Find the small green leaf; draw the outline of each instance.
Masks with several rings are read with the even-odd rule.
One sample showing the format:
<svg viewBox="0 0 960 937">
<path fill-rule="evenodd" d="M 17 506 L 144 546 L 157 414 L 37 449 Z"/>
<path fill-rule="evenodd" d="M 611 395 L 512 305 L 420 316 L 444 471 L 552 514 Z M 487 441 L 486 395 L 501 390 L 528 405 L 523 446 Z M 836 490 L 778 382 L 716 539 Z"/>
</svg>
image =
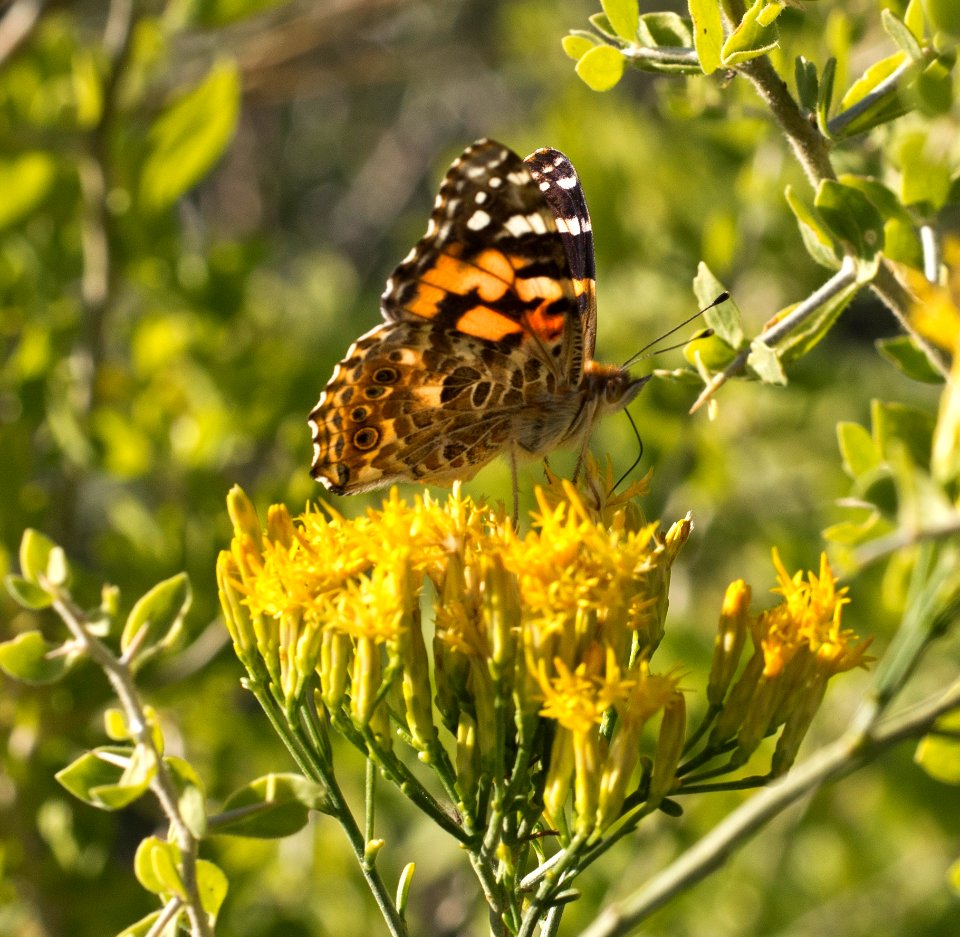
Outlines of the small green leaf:
<svg viewBox="0 0 960 937">
<path fill-rule="evenodd" d="M 949 113 L 952 109 L 954 101 L 953 72 L 954 61 L 952 57 L 940 56 L 927 64 L 909 88 L 914 101 L 923 113 L 928 116 L 935 116 Z"/>
<path fill-rule="evenodd" d="M 938 384 L 943 383 L 943 376 L 933 368 L 927 356 L 916 344 L 910 336 L 903 335 L 877 340 L 876 345 L 880 354 L 902 373 L 914 380 L 923 383 Z"/>
<path fill-rule="evenodd" d="M 125 715 L 122 709 L 111 707 L 104 712 L 104 722 L 106 735 L 113 741 L 126 741 L 130 740 L 130 734 Z"/>
<path fill-rule="evenodd" d="M 34 630 L 25 632 L 10 640 L 0 644 L 0 668 L 10 676 L 23 682 L 35 685 L 49 684 L 57 681 L 70 671 L 82 655 L 78 650 L 64 652 L 61 646 L 47 643 L 39 631 Z M 24 587 L 34 589 L 38 588 L 21 580 Z"/>
<path fill-rule="evenodd" d="M 818 91 L 816 108 L 818 128 L 823 135 L 829 139 L 832 135 L 829 126 L 830 112 L 832 103 L 836 72 L 837 61 L 835 57 L 829 57 L 824 65 Z"/>
<path fill-rule="evenodd" d="M 890 122 L 908 111 L 909 106 L 897 87 L 869 102 L 865 101 L 875 90 L 909 59 L 904 52 L 898 52 L 873 64 L 857 79 L 844 96 L 840 105 L 842 113 L 857 107 L 860 112 L 844 124 L 841 135 L 845 137 L 855 136 L 882 124 Z M 906 82 L 909 75 L 905 74 L 900 83 L 900 89 Z"/>
<path fill-rule="evenodd" d="M 184 759 L 174 756 L 167 756 L 163 760 L 170 770 L 176 784 L 178 793 L 178 807 L 182 818 L 193 835 L 199 839 L 207 834 L 207 819 L 205 787 L 201 778 L 194 768 Z"/>
<path fill-rule="evenodd" d="M 580 32 L 572 32 L 564 37 L 561 42 L 563 50 L 567 56 L 574 60 L 578 60 L 585 54 L 597 45 L 597 39 L 591 35 Z"/>
<path fill-rule="evenodd" d="M 138 744 L 134 749 L 133 754 L 116 783 L 107 783 L 90 787 L 88 793 L 97 806 L 107 810 L 119 809 L 128 805 L 143 795 L 147 790 L 156 773 L 156 757 L 151 749 Z"/>
<path fill-rule="evenodd" d="M 49 607 L 53 601 L 53 597 L 47 591 L 24 578 L 13 574 L 8 574 L 5 578 L 5 587 L 16 602 L 27 609 L 38 610 Z"/>
<path fill-rule="evenodd" d="M 766 0 L 766 4 L 758 15 L 757 20 L 758 24 L 763 27 L 771 26 L 775 21 L 786 5 L 786 2 L 773 2 L 773 0 Z"/>
<path fill-rule="evenodd" d="M 820 216 L 836 238 L 846 243 L 858 258 L 871 262 L 883 248 L 884 242 L 883 220 L 878 210 L 861 191 L 834 180 L 821 180 L 814 202 Z"/>
<path fill-rule="evenodd" d="M 639 11 L 638 0 L 601 0 L 601 6 L 616 34 L 628 43 L 635 43 L 637 39 L 637 31 L 639 20 Z"/>
<path fill-rule="evenodd" d="M 829 230 L 815 210 L 800 196 L 796 194 L 791 185 L 786 187 L 785 196 L 789 206 L 797 219 L 804 245 L 812 258 L 819 264 L 835 270 L 840 266 L 840 252 Z"/>
<path fill-rule="evenodd" d="M 871 508 L 862 510 L 866 516 L 864 520 L 859 522 L 851 520 L 843 521 L 825 528 L 823 532 L 824 538 L 833 543 L 853 547 L 875 538 L 893 528 L 888 521 L 884 521 L 881 514 L 877 511 Z"/>
<path fill-rule="evenodd" d="M 851 478 L 855 479 L 880 465 L 881 457 L 875 440 L 866 428 L 857 423 L 842 421 L 837 424 L 838 442 L 844 470 Z"/>
<path fill-rule="evenodd" d="M 215 921 L 227 893 L 229 885 L 227 877 L 219 867 L 208 860 L 198 859 L 196 865 L 197 886 L 203 910 Z"/>
<path fill-rule="evenodd" d="M 704 314 L 706 323 L 731 349 L 740 350 L 745 341 L 741 313 L 734 300 L 731 298 L 721 304 L 706 310 Z M 705 263 L 701 261 L 698 266 L 698 271 L 693 283 L 695 295 L 701 308 L 709 305 L 726 289 Z"/>
<path fill-rule="evenodd" d="M 647 13 L 640 17 L 640 22 L 638 30 L 639 38 L 643 44 L 651 47 L 686 48 L 693 46 L 694 42 L 690 23 L 675 13 L 664 11 Z"/>
<path fill-rule="evenodd" d="M 102 746 L 82 755 L 55 775 L 58 782 L 77 798 L 99 809 L 112 810 L 124 804 L 117 803 L 113 791 L 123 777 L 126 770 L 133 761 L 134 749 L 129 746 Z M 98 796 L 101 790 L 107 790 L 110 802 L 105 802 Z M 140 795 L 130 791 L 131 795 L 127 803 Z"/>
<path fill-rule="evenodd" d="M 238 72 L 234 63 L 222 63 L 215 66 L 201 83 L 167 108 L 155 122 L 148 136 L 148 154 L 142 167 L 140 182 L 140 195 L 143 206 L 150 211 L 161 211 L 167 208 L 204 177 L 222 155 L 233 135 L 239 110 L 240 85 Z"/>
<path fill-rule="evenodd" d="M 173 843 L 162 840 L 155 836 L 151 836 L 144 839 L 140 844 L 135 855 L 134 868 L 136 878 L 146 890 L 161 897 L 176 896 L 185 899 L 186 894 L 179 871 L 179 866 L 182 860 L 181 850 Z"/>
<path fill-rule="evenodd" d="M 612 89 L 620 80 L 624 72 L 625 60 L 618 50 L 610 46 L 602 45 L 590 50 L 580 58 L 575 68 L 576 73 L 592 90 L 600 92 Z"/>
<path fill-rule="evenodd" d="M 925 469 L 929 463 L 934 427 L 934 418 L 930 413 L 919 408 L 896 402 L 885 402 L 874 400 L 871 405 L 872 426 L 874 437 L 885 458 L 889 458 L 892 444 L 902 444 L 906 448 L 914 464 Z"/>
<path fill-rule="evenodd" d="M 801 55 L 795 59 L 794 74 L 798 98 L 802 106 L 806 111 L 815 112 L 817 105 L 819 89 L 816 65 Z"/>
<path fill-rule="evenodd" d="M 721 66 L 721 50 L 724 39 L 721 13 L 719 0 L 688 0 L 689 11 L 691 15 L 694 45 L 704 74 L 711 74 Z"/>
<path fill-rule="evenodd" d="M 21 541 L 19 553 L 20 568 L 24 577 L 34 584 L 39 584 L 41 577 L 46 577 L 52 551 L 58 546 L 53 541 L 35 529 L 29 528 L 24 531 Z"/>
<path fill-rule="evenodd" d="M 230 796 L 224 805 L 222 813 L 209 821 L 215 832 L 257 838 L 280 838 L 291 834 L 302 828 L 306 823 L 311 809 L 329 813 L 331 809 L 326 792 L 321 786 L 297 774 L 270 774 L 253 781 Z"/>
<path fill-rule="evenodd" d="M 737 27 L 727 38 L 722 48 L 721 57 L 724 66 L 732 67 L 767 53 L 778 45 L 778 33 L 775 23 L 764 25 L 759 21 L 766 5 L 765 0 L 756 0 L 746 13 Z"/>
<path fill-rule="evenodd" d="M 588 17 L 588 20 L 595 29 L 605 37 L 616 42 L 620 42 L 616 32 L 605 13 L 597 12 Z"/>
<path fill-rule="evenodd" d="M 955 711 L 940 718 L 936 723 L 935 731 L 922 739 L 916 752 L 915 759 L 931 777 L 945 784 L 960 785 L 960 738 L 956 738 L 960 730 L 960 712 Z M 937 730 L 946 734 L 935 734 Z"/>
<path fill-rule="evenodd" d="M 192 593 L 188 577 L 185 573 L 181 573 L 159 583 L 138 600 L 127 619 L 121 638 L 121 649 L 126 652 L 134 638 L 143 629 L 147 630 L 140 646 L 144 650 L 170 646 L 179 636 L 183 618 L 191 605 Z"/>
<path fill-rule="evenodd" d="M 37 151 L 0 159 L 0 192 L 4 193 L 0 201 L 0 230 L 19 222 L 34 211 L 51 190 L 56 177 L 56 162 L 48 153 Z"/>
<path fill-rule="evenodd" d="M 901 171 L 901 200 L 906 205 L 919 207 L 925 214 L 931 214 L 945 206 L 951 187 L 950 169 L 945 160 L 939 159 L 931 153 L 932 147 L 928 149 L 927 136 L 924 131 L 918 130 L 902 135 L 897 153 Z"/>
<path fill-rule="evenodd" d="M 787 385 L 787 379 L 776 349 L 757 339 L 751 342 L 751 349 L 747 361 L 747 366 L 766 384 Z"/>
<path fill-rule="evenodd" d="M 918 61 L 923 58 L 923 51 L 917 39 L 907 25 L 889 9 L 883 9 L 881 13 L 881 19 L 884 30 L 896 44 L 911 60 Z"/>
</svg>

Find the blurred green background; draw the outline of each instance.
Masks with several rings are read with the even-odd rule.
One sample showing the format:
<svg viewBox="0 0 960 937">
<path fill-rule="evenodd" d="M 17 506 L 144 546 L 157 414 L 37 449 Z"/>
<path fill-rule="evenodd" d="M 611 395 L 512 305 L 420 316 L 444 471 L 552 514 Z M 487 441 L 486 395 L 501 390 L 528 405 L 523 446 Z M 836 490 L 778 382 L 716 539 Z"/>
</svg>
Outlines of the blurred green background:
<svg viewBox="0 0 960 937">
<path fill-rule="evenodd" d="M 248 694 L 217 617 L 214 560 L 231 535 L 223 497 L 238 482 L 262 508 L 280 500 L 296 511 L 321 493 L 308 474 L 312 448 L 305 418 L 349 342 L 379 322 L 377 297 L 389 272 L 423 231 L 439 180 L 452 158 L 477 137 L 494 136 L 523 155 L 544 144 L 563 149 L 578 168 L 590 205 L 597 249 L 600 360 L 619 361 L 696 310 L 691 282 L 701 259 L 730 287 L 754 335 L 778 308 L 806 297 L 825 277 L 806 254 L 782 193 L 786 182 L 806 192 L 806 182 L 757 98 L 739 78 L 672 79 L 633 72 L 612 93 L 596 95 L 577 79 L 559 41 L 598 8 L 582 0 L 181 0 L 34 4 L 6 4 L 0 23 L 0 472 L 3 572 L 14 568 L 21 531 L 35 526 L 63 545 L 83 576 L 76 594 L 94 606 L 104 581 L 120 585 L 126 607 L 158 579 L 187 569 L 195 592 L 187 649 L 143 674 L 144 693 L 161 711 L 171 747 L 198 766 L 214 804 L 250 777 L 293 767 Z M 911 383 L 874 353 L 873 339 L 896 332 L 892 318 L 866 293 L 781 388 L 735 381 L 720 391 L 717 418 L 686 415 L 697 389 L 668 381 L 651 382 L 633 407 L 654 476 L 646 512 L 668 523 L 692 510 L 696 529 L 679 566 L 661 665 L 682 662 L 691 688 L 701 688 L 725 583 L 744 576 L 761 602 L 773 579 L 769 550 L 777 544 L 789 567 L 817 568 L 821 529 L 836 519 L 832 503 L 849 489 L 835 448 L 836 422 L 867 422 L 871 398 L 908 401 L 934 412 L 938 390 Z M 658 914 L 650 927 L 660 935 L 956 935 L 960 908 L 944 883 L 960 827 L 960 797 L 917 770 L 907 746 L 783 816 L 709 881 Z M 70 798 L 51 776 L 83 749 L 103 743 L 101 712 L 111 697 L 103 675 L 87 665 L 48 691 L 0 679 L 0 934 L 103 937 L 153 909 L 129 868 L 137 842 L 162 824 L 148 799 L 117 815 L 101 814 Z M 307 831 L 279 843 L 214 839 L 210 853 L 232 880 L 220 927 L 223 934 L 308 935 L 378 933 L 379 920 L 337 827 L 322 816 Z M 473 881 L 458 851 L 388 794 L 379 814 L 388 882 L 413 858 L 412 931 L 440 936 L 483 932 Z M 607 899 L 641 883 L 748 794 L 688 799 L 684 818 L 655 818 L 582 881 L 585 898 L 566 913 L 565 932 L 575 933 Z M 856 0 L 785 11 L 778 62 L 838 55 L 842 88 L 852 71 L 891 51 L 878 23 L 879 2 Z M 893 575 L 876 569 L 857 578 L 847 622 L 883 647 L 899 616 Z M 836 736 L 855 709 L 869 676 L 855 673 L 832 691 L 806 746 Z M 623 417 L 601 425 L 592 447 L 624 470 L 636 455 L 636 441 Z M 495 463 L 467 487 L 472 494 L 509 499 L 509 472 Z M 955 673 L 955 639 L 919 675 L 916 694 Z M 2 639 L 36 625 L 36 618 L 0 596 Z M 836 156 L 861 172 L 884 171 L 879 147 L 862 146 Z M 380 498 L 332 499 L 336 509 L 353 515 Z M 359 759 L 344 750 L 343 771 L 362 789 Z M 532 465 L 520 478 L 527 507 L 540 469 Z M 679 350 L 643 366 L 678 367 Z M 51 615 L 42 627 L 62 638 Z"/>
</svg>

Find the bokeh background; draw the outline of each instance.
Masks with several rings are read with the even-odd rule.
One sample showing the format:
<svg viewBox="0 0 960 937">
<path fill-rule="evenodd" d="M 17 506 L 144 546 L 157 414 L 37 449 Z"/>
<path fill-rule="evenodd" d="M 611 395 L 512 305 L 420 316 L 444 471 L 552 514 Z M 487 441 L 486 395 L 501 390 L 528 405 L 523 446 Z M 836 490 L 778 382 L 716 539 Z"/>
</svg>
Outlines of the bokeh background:
<svg viewBox="0 0 960 937">
<path fill-rule="evenodd" d="M 217 616 L 213 561 L 230 536 L 223 497 L 239 482 L 261 507 L 280 500 L 296 511 L 321 493 L 308 475 L 311 447 L 305 418 L 349 342 L 379 321 L 377 300 L 387 274 L 423 232 L 437 185 L 449 162 L 474 139 L 491 135 L 523 154 L 546 144 L 566 151 L 580 172 L 592 214 L 599 268 L 599 359 L 619 362 L 696 310 L 691 281 L 704 260 L 732 291 L 753 335 L 777 309 L 808 296 L 826 276 L 806 254 L 782 190 L 807 184 L 758 99 L 733 75 L 686 80 L 633 72 L 611 93 L 595 94 L 577 79 L 559 41 L 598 8 L 589 0 L 203 0 L 21 3 L 0 10 L 0 567 L 14 570 L 21 531 L 35 526 L 63 545 L 80 571 L 79 596 L 95 606 L 103 581 L 120 585 L 125 608 L 155 582 L 185 568 L 196 592 L 185 650 L 142 674 L 144 693 L 163 715 L 171 746 L 198 766 L 214 804 L 253 776 L 293 766 L 239 681 L 241 673 Z M 778 545 L 789 567 L 816 568 L 835 500 L 848 491 L 834 437 L 838 420 L 867 423 L 872 397 L 934 408 L 938 389 L 914 384 L 878 357 L 872 342 L 896 331 L 892 318 L 865 293 L 780 388 L 738 380 L 722 388 L 715 419 L 686 413 L 698 391 L 685 382 L 653 381 L 632 407 L 654 475 L 645 510 L 668 523 L 692 510 L 696 530 L 675 573 L 668 633 L 659 663 L 684 665 L 691 689 L 701 689 L 724 585 L 739 576 L 752 583 L 760 603 L 773 580 L 769 549 Z M 960 797 L 916 769 L 907 746 L 784 815 L 702 886 L 657 914 L 650 928 L 663 937 L 743 935 L 954 935 L 960 909 L 944 881 L 960 827 Z M 71 799 L 51 776 L 84 749 L 103 742 L 102 711 L 111 698 L 103 675 L 87 665 L 44 691 L 0 680 L 0 935 L 96 937 L 117 932 L 153 907 L 130 873 L 133 850 L 161 821 L 149 799 L 109 816 Z M 214 839 L 208 849 L 232 880 L 221 933 L 288 937 L 378 933 L 379 920 L 336 825 L 323 818 L 284 842 Z M 387 792 L 378 819 L 387 845 L 380 860 L 389 882 L 413 858 L 412 932 L 448 935 L 484 932 L 474 884 L 459 852 Z M 582 880 L 584 896 L 566 915 L 565 932 L 575 933 L 606 900 L 642 882 L 749 794 L 727 794 L 686 801 L 684 817 L 653 819 Z M 854 0 L 785 11 L 777 60 L 839 58 L 838 87 L 891 48 L 876 15 L 888 3 Z M 858 576 L 847 621 L 883 648 L 900 615 L 888 570 Z M 854 673 L 831 692 L 806 746 L 835 737 L 853 713 L 870 677 Z M 638 450 L 627 420 L 615 416 L 597 431 L 592 448 L 625 470 Z M 957 643 L 942 642 L 916 682 L 916 695 L 955 674 Z M 209 120 L 184 126 L 169 118 L 171 106 L 202 84 L 211 100 Z M 495 463 L 467 487 L 472 494 L 509 499 L 509 471 Z M 880 150 L 865 143 L 835 157 L 862 172 L 884 171 Z M 0 596 L 0 637 L 9 638 L 37 621 Z M 379 499 L 374 495 L 330 502 L 351 515 Z M 363 786 L 359 758 L 344 750 L 342 771 Z M 677 350 L 638 367 L 676 368 L 684 362 Z M 520 478 L 526 507 L 540 470 L 531 465 Z"/>
</svg>

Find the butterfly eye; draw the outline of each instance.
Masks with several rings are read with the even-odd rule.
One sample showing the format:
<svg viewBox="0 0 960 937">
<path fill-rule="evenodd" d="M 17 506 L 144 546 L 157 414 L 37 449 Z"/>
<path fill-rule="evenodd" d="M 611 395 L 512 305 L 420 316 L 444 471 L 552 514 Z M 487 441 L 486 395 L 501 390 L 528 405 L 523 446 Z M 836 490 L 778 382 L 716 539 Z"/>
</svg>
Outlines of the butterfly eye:
<svg viewBox="0 0 960 937">
<path fill-rule="evenodd" d="M 368 450 L 376 446 L 379 440 L 380 435 L 378 431 L 372 427 L 364 427 L 356 432 L 353 436 L 353 443 L 356 448 L 362 450 Z"/>
</svg>

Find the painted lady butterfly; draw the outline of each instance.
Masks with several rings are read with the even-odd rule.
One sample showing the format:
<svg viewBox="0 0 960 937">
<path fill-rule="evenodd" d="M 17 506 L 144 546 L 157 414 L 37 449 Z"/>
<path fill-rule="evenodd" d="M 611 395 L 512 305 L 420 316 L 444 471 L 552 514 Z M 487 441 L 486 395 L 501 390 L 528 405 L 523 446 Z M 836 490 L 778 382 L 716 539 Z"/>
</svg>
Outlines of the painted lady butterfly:
<svg viewBox="0 0 960 937">
<path fill-rule="evenodd" d="M 509 455 L 516 480 L 516 460 L 541 456 L 564 444 L 585 448 L 592 429 L 602 415 L 627 406 L 648 379 L 593 360 L 596 332 L 595 271 L 591 227 L 583 192 L 572 164 L 559 150 L 541 148 L 523 160 L 507 147 L 488 139 L 473 144 L 452 164 L 441 185 L 425 235 L 388 279 L 380 307 L 385 322 L 357 339 L 333 373 L 309 419 L 314 443 L 312 475 L 335 494 L 353 494 L 404 480 L 444 484 L 470 477 L 500 453 Z"/>
</svg>

